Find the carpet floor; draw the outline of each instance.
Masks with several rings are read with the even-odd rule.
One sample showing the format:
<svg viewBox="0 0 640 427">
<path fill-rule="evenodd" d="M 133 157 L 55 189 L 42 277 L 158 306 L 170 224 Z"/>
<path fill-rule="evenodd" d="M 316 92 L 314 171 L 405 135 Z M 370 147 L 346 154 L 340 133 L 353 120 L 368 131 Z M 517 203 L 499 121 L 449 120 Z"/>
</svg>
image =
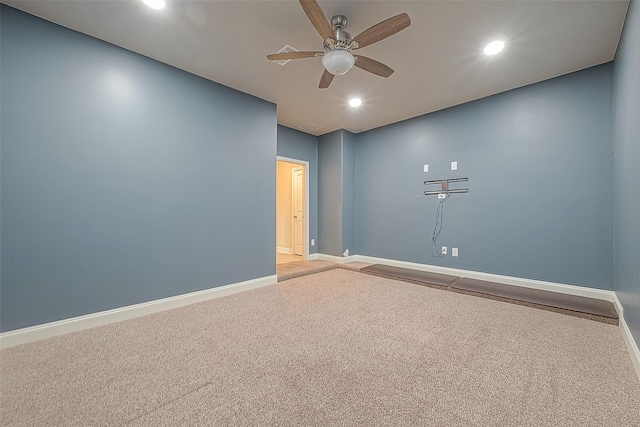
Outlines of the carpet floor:
<svg viewBox="0 0 640 427">
<path fill-rule="evenodd" d="M 301 425 L 542 426 L 640 426 L 640 384 L 632 366 L 620 332 L 616 326 L 512 304 L 445 291 L 341 269 L 334 269 L 238 294 L 101 327 L 10 348 L 0 351 L 0 424 L 11 426 L 58 426 Z"/>
</svg>

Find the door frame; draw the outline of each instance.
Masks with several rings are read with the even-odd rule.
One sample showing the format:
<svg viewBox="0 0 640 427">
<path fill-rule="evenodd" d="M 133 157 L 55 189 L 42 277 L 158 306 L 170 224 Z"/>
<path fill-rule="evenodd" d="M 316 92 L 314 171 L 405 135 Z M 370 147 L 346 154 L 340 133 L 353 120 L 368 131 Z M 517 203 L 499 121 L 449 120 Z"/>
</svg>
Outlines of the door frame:
<svg viewBox="0 0 640 427">
<path fill-rule="evenodd" d="M 296 249 L 297 211 L 296 206 L 297 196 L 296 192 L 297 188 L 296 181 L 296 173 L 298 172 L 302 173 L 303 177 L 305 176 L 305 170 L 303 166 L 297 165 L 292 170 L 291 177 L 292 199 L 292 253 L 296 256 Z M 304 183 L 302 184 L 303 200 L 303 206 L 302 210 L 303 220 L 303 226 L 306 226 L 307 218 L 304 205 L 306 201 L 306 191 Z M 304 257 L 305 236 L 305 231 L 303 228 L 302 233 L 303 233 L 301 245 L 303 250 L 301 255 Z"/>
<path fill-rule="evenodd" d="M 309 163 L 310 162 L 281 156 L 276 156 L 276 162 L 281 161 L 294 164 L 299 165 L 303 168 L 304 176 L 304 214 L 305 218 L 304 231 L 304 236 L 303 243 L 304 241 L 303 260 L 309 260 L 309 222 L 310 224 L 309 215 Z M 274 252 L 278 249 L 274 248 Z"/>
</svg>

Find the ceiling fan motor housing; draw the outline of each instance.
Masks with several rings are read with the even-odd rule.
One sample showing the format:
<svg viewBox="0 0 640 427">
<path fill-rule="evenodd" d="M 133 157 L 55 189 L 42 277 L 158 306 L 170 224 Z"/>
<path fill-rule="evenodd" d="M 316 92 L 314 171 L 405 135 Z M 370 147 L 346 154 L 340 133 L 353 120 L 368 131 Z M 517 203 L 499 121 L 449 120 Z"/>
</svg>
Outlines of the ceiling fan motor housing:
<svg viewBox="0 0 640 427">
<path fill-rule="evenodd" d="M 351 44 L 352 38 L 350 34 L 344 30 L 340 29 L 336 29 L 335 32 L 336 41 L 335 42 L 335 48 L 342 49 L 346 50 L 349 49 Z"/>
<path fill-rule="evenodd" d="M 347 18 L 342 15 L 334 15 L 331 20 L 331 24 L 334 30 L 335 41 L 332 47 L 330 45 L 328 50 L 339 49 L 347 50 L 350 49 L 352 42 L 352 36 L 348 32 L 344 30 L 347 24 Z"/>
</svg>

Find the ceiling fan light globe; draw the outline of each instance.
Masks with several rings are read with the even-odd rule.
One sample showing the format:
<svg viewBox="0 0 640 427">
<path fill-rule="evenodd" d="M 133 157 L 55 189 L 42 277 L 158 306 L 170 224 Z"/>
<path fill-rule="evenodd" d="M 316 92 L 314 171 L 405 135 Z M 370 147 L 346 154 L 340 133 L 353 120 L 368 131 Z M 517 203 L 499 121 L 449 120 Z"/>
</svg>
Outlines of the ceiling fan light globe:
<svg viewBox="0 0 640 427">
<path fill-rule="evenodd" d="M 344 50 L 334 50 L 325 54 L 322 59 L 322 63 L 325 69 L 330 73 L 334 75 L 342 75 L 349 71 L 355 63 L 355 59 L 352 54 Z"/>
</svg>

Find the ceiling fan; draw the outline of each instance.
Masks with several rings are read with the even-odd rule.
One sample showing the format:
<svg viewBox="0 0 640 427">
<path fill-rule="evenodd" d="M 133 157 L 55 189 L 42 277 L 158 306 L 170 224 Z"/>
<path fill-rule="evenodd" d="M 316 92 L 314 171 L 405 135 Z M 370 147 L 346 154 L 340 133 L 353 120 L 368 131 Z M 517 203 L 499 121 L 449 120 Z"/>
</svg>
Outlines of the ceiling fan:
<svg viewBox="0 0 640 427">
<path fill-rule="evenodd" d="M 323 39 L 324 51 L 307 51 L 279 53 L 267 55 L 268 60 L 286 60 L 316 57 L 322 57 L 322 63 L 325 68 L 321 77 L 319 85 L 321 89 L 329 87 L 335 75 L 345 74 L 353 65 L 373 74 L 386 78 L 393 74 L 394 70 L 379 61 L 357 54 L 351 54 L 352 50 L 360 49 L 389 37 L 410 26 L 411 21 L 407 13 L 402 13 L 385 20 L 371 27 L 354 37 L 344 30 L 348 20 L 342 15 L 336 15 L 329 21 L 316 0 L 298 0 L 311 23 Z"/>
</svg>

